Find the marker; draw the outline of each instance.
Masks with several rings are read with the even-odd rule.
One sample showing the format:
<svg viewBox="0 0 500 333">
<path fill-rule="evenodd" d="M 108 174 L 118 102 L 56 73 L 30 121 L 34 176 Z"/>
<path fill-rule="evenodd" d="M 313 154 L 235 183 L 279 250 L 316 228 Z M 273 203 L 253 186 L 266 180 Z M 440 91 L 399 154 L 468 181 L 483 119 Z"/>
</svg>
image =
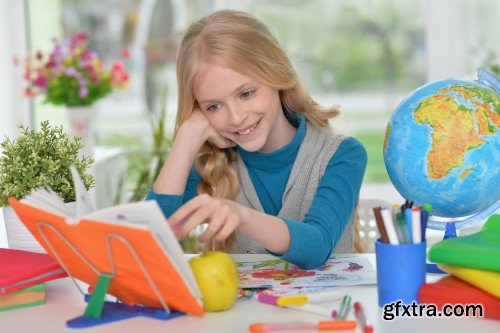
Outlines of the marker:
<svg viewBox="0 0 500 333">
<path fill-rule="evenodd" d="M 345 319 L 350 308 L 351 296 L 347 295 L 343 298 L 338 314 L 337 319 L 338 320 L 343 320 Z"/>
<path fill-rule="evenodd" d="M 426 240 L 426 231 L 429 217 L 431 216 L 432 212 L 432 207 L 431 205 L 426 203 L 427 204 L 423 204 L 421 214 L 422 235 L 422 241 Z"/>
<path fill-rule="evenodd" d="M 381 214 L 381 208 L 379 205 L 378 207 L 374 207 L 373 210 L 378 229 L 379 229 L 380 237 L 380 241 L 383 243 L 389 243 L 389 241 L 385 227 L 383 221 Z"/>
<path fill-rule="evenodd" d="M 252 323 L 249 327 L 250 332 L 266 332 L 270 331 L 293 330 L 318 330 L 323 331 L 346 330 L 354 330 L 358 324 L 354 321 L 320 321 L 317 323 L 275 323 Z"/>
<path fill-rule="evenodd" d="M 397 204 L 393 204 L 392 209 L 392 215 L 393 221 L 396 221 L 396 216 L 399 211 L 399 205 Z"/>
<path fill-rule="evenodd" d="M 372 333 L 373 331 L 373 327 L 371 323 L 368 320 L 366 313 L 360 302 L 355 302 L 354 304 L 355 316 L 359 324 L 362 328 L 364 332 L 365 333 Z"/>
<path fill-rule="evenodd" d="M 399 245 L 399 242 L 394 224 L 388 207 L 382 207 L 381 210 L 382 219 L 384 223 L 384 224 L 390 244 L 397 245 Z"/>
<path fill-rule="evenodd" d="M 408 243 L 413 243 L 412 228 L 412 219 L 411 210 L 410 208 L 406 208 L 404 211 L 404 217 L 406 222 L 406 226 L 408 239 Z"/>
<path fill-rule="evenodd" d="M 294 309 L 300 311 L 328 317 L 329 318 L 337 318 L 337 310 L 330 310 L 323 307 L 310 304 L 304 304 L 302 305 L 293 305 L 281 306 L 285 308 Z M 259 302 L 277 306 L 280 306 L 278 303 L 278 299 L 282 297 L 261 293 L 258 297 Z"/>
<path fill-rule="evenodd" d="M 276 304 L 280 306 L 298 305 L 302 305 L 307 303 L 317 301 L 315 302 L 333 301 L 342 299 L 345 295 L 345 293 L 337 290 L 338 291 L 325 292 L 310 294 L 302 294 L 287 296 L 278 297 Z"/>
<path fill-rule="evenodd" d="M 399 239 L 401 244 L 405 244 L 408 243 L 408 240 L 406 222 L 404 216 L 402 213 L 397 213 L 396 216 L 396 226 L 399 231 L 400 238 Z"/>
<path fill-rule="evenodd" d="M 416 206 L 411 208 L 412 229 L 413 243 L 416 244 L 420 243 L 422 239 L 421 234 L 421 208 Z"/>
</svg>

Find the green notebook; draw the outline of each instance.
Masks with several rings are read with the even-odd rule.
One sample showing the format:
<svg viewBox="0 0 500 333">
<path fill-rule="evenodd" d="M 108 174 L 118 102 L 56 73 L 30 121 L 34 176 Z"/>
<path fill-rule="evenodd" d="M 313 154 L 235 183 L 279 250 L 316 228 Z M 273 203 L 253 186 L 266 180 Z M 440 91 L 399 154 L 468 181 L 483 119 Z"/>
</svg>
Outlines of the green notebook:
<svg viewBox="0 0 500 333">
<path fill-rule="evenodd" d="M 45 282 L 40 284 L 34 285 L 11 293 L 0 296 L 0 312 L 17 309 L 39 305 L 45 304 L 45 292 L 46 286 Z M 28 298 L 22 296 L 27 294 Z"/>
<path fill-rule="evenodd" d="M 428 256 L 430 261 L 438 263 L 472 268 L 493 271 L 500 271 L 500 215 L 496 214 L 488 219 L 481 231 L 471 235 L 460 237 L 448 238 L 434 245 L 429 251 Z"/>
</svg>

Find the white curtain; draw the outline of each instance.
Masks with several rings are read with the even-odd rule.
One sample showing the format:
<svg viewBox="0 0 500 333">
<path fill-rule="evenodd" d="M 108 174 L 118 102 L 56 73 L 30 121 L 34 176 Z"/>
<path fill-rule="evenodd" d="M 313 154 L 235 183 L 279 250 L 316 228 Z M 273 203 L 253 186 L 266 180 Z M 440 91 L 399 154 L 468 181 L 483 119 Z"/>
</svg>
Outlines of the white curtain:
<svg viewBox="0 0 500 333">
<path fill-rule="evenodd" d="M 23 96 L 22 67 L 22 60 L 26 54 L 27 44 L 25 18 L 25 10 L 24 1 L 20 1 L 0 0 L 0 104 L 0 141 L 7 135 L 11 137 L 18 134 L 17 125 L 21 123 L 25 125 L 30 125 L 30 117 L 29 102 Z M 18 67 L 14 67 L 14 59 L 15 55 L 19 59 L 20 63 Z"/>
</svg>

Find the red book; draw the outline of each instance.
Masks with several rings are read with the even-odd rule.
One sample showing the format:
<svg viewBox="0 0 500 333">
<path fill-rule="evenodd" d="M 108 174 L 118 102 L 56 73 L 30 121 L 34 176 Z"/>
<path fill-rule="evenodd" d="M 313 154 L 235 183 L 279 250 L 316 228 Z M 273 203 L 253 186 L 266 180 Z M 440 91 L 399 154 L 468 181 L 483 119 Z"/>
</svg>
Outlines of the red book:
<svg viewBox="0 0 500 333">
<path fill-rule="evenodd" d="M 30 252 L 26 251 L 0 248 L 0 266 L 2 269 L 2 274 L 0 274 L 0 295 L 8 293 L 47 281 L 53 280 L 59 278 L 66 277 L 67 274 L 62 267 L 47 254 Z"/>
</svg>

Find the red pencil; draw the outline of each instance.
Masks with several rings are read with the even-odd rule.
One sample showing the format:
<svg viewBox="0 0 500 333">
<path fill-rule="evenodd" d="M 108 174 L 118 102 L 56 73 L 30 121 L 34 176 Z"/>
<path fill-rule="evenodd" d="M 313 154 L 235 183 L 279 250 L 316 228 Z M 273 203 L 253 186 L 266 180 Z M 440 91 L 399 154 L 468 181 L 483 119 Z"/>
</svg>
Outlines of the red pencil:
<svg viewBox="0 0 500 333">
<path fill-rule="evenodd" d="M 372 333 L 373 331 L 373 327 L 370 322 L 369 322 L 365 312 L 360 302 L 355 302 L 354 304 L 355 316 L 357 320 L 362 328 L 364 333 Z"/>
</svg>

